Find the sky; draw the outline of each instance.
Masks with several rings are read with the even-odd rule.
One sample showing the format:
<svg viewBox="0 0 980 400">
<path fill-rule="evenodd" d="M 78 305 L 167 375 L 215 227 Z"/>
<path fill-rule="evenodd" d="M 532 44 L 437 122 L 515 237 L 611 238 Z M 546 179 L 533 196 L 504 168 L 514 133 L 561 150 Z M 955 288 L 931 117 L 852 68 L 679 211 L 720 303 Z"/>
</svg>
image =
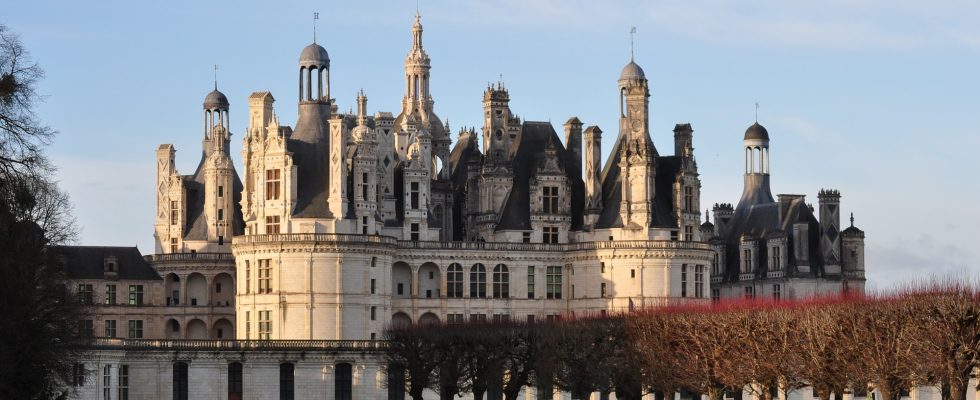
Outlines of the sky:
<svg viewBox="0 0 980 400">
<path fill-rule="evenodd" d="M 865 231 L 868 287 L 883 289 L 937 275 L 980 276 L 980 160 L 980 23 L 980 4 L 974 1 L 862 0 L 793 1 L 779 0 L 737 1 L 424 0 L 420 1 L 116 1 L 81 2 L 35 0 L 5 3 L 0 21 L 17 34 L 47 75 L 38 88 L 47 98 L 37 107 L 38 117 L 60 133 L 49 149 L 62 187 L 70 194 L 82 233 L 78 244 L 136 246 L 145 254 L 153 253 L 155 150 L 162 142 L 176 145 L 178 170 L 191 174 L 200 159 L 203 97 L 213 88 L 216 63 L 218 88 L 230 98 L 233 157 L 241 170 L 241 133 L 245 130 L 248 93 L 271 90 L 282 124 L 295 124 L 297 61 L 300 50 L 312 41 L 313 12 L 318 12 L 317 39 L 331 54 L 331 92 L 343 111 L 353 107 L 358 89 L 367 92 L 369 110 L 398 112 L 403 91 L 403 62 L 411 43 L 410 28 L 417 8 L 423 17 L 425 47 L 432 60 L 431 90 L 437 115 L 450 122 L 454 134 L 461 126 L 482 126 L 482 93 L 488 82 L 502 80 L 510 91 L 512 111 L 526 120 L 552 121 L 557 131 L 571 115 L 605 130 L 603 147 L 608 151 L 618 129 L 616 80 L 630 56 L 630 27 L 636 26 L 634 54 L 650 82 L 652 138 L 661 154 L 673 153 L 672 130 L 676 123 L 691 123 L 702 186 L 702 208 L 721 202 L 736 203 L 741 194 L 743 169 L 740 139 L 757 114 L 771 136 L 772 192 L 804 194 L 816 206 L 818 189 L 833 188 L 842 192 L 842 226 L 853 211 L 856 225 Z"/>
</svg>

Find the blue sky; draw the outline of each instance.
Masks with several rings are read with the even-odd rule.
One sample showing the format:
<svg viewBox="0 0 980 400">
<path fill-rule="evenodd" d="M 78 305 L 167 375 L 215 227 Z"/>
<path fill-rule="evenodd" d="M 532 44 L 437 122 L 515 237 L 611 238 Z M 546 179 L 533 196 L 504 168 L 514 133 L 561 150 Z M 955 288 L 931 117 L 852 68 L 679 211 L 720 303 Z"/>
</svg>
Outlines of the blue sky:
<svg viewBox="0 0 980 400">
<path fill-rule="evenodd" d="M 617 129 L 616 77 L 629 58 L 629 27 L 637 26 L 635 57 L 650 79 L 653 139 L 663 155 L 673 151 L 671 130 L 676 122 L 692 122 L 703 187 L 702 206 L 738 200 L 742 187 L 741 136 L 754 119 L 754 102 L 760 102 L 759 120 L 771 133 L 773 193 L 802 193 L 815 204 L 819 188 L 840 189 L 844 214 L 854 211 L 858 226 L 867 232 L 867 266 L 870 286 L 883 287 L 936 274 L 966 274 L 976 278 L 980 272 L 980 191 L 978 187 L 980 126 L 980 5 L 971 1 L 840 0 L 818 1 L 617 1 L 503 0 L 472 2 L 426 0 L 421 3 L 427 51 L 432 58 L 432 89 L 437 113 L 453 126 L 481 126 L 481 94 L 487 83 L 501 76 L 510 90 L 512 111 L 528 120 L 552 121 L 557 127 L 572 115 L 604 129 L 607 150 Z M 50 150 L 62 186 L 72 195 L 84 245 L 137 245 L 145 253 L 153 252 L 154 150 L 162 142 L 176 145 L 179 170 L 190 174 L 200 158 L 201 102 L 212 86 L 212 64 L 219 64 L 218 86 L 231 100 L 233 151 L 238 162 L 249 92 L 272 90 L 280 120 L 291 125 L 295 120 L 296 61 L 300 50 L 311 42 L 312 11 L 319 11 L 318 40 L 331 54 L 332 93 L 344 111 L 353 105 L 359 88 L 369 95 L 369 111 L 398 111 L 403 89 L 402 64 L 409 47 L 415 1 L 301 2 L 237 1 L 97 2 L 39 1 L 5 3 L 0 21 L 18 34 L 48 75 L 39 88 L 48 98 L 37 108 L 41 118 L 60 133 Z"/>
</svg>

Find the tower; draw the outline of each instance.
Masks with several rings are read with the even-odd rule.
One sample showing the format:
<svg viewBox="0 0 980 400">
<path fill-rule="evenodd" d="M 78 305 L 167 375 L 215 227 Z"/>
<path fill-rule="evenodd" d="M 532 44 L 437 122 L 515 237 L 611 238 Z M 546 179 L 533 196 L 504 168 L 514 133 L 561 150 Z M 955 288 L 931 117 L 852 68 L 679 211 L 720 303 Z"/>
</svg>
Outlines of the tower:
<svg viewBox="0 0 980 400">
<path fill-rule="evenodd" d="M 602 130 L 597 126 L 592 125 L 585 129 L 584 136 L 584 167 L 585 171 L 584 182 L 585 191 L 584 218 L 584 226 L 590 229 L 594 226 L 602 209 L 601 166 L 601 139 Z"/>
<path fill-rule="evenodd" d="M 203 106 L 206 122 L 204 144 L 204 184 L 202 189 L 204 198 L 204 213 L 207 224 L 207 242 L 216 243 L 224 252 L 230 250 L 230 241 L 234 234 L 232 230 L 235 217 L 235 182 L 236 175 L 229 151 L 230 144 L 229 117 L 229 104 L 226 96 L 216 89 L 206 96 Z"/>
<path fill-rule="evenodd" d="M 830 190 L 822 190 L 818 191 L 819 211 L 820 233 L 820 249 L 824 262 L 824 272 L 830 274 L 840 273 L 841 266 L 840 217 L 839 211 L 840 199 L 840 192 L 832 189 Z"/>
<path fill-rule="evenodd" d="M 353 203 L 357 229 L 358 234 L 374 234 L 378 231 L 375 216 L 378 210 L 377 204 L 378 196 L 377 190 L 378 168 L 377 139 L 374 131 L 367 126 L 367 96 L 361 91 L 357 98 L 357 125 L 352 131 L 350 137 L 350 144 L 354 153 L 351 163 L 351 182 L 348 196 Z"/>
<path fill-rule="evenodd" d="M 736 209 L 744 205 L 771 203 L 775 202 L 771 193 L 770 186 L 769 151 L 769 135 L 765 127 L 756 122 L 745 131 L 743 139 L 743 148 L 745 156 L 745 166 L 743 194 Z"/>
<path fill-rule="evenodd" d="M 675 157 L 679 159 L 681 164 L 679 169 L 675 188 L 675 197 L 679 205 L 678 226 L 682 228 L 683 240 L 687 241 L 700 240 L 704 241 L 708 238 L 700 234 L 700 184 L 696 162 L 693 151 L 693 129 L 690 123 L 676 124 L 674 129 Z"/>
<path fill-rule="evenodd" d="M 331 190 L 330 184 L 334 182 L 344 182 L 343 168 L 337 168 L 336 159 L 332 164 L 329 157 L 331 150 L 330 130 L 326 122 L 331 116 L 330 79 L 330 61 L 326 50 L 315 42 L 303 49 L 299 58 L 299 66 L 298 117 L 295 129 L 289 139 L 288 149 L 293 152 L 293 162 L 297 169 L 294 185 L 296 192 L 295 202 L 292 211 L 292 216 L 298 218 L 310 218 L 333 219 L 335 215 L 329 206 L 342 204 L 343 200 L 342 191 Z M 287 188 L 292 186 L 283 184 Z"/>
<path fill-rule="evenodd" d="M 657 153 L 649 134 L 649 97 L 648 82 L 642 69 L 632 59 L 623 69 L 618 82 L 620 94 L 620 138 L 621 142 L 619 163 L 622 175 L 622 199 L 620 213 L 624 226 L 629 229 L 648 228 L 652 222 L 653 202 L 655 192 L 654 183 Z"/>
<path fill-rule="evenodd" d="M 494 165 L 505 164 L 509 161 L 508 152 L 511 142 L 509 124 L 511 117 L 511 112 L 509 108 L 509 93 L 501 81 L 494 85 L 488 85 L 484 93 L 483 100 L 484 115 L 483 142 L 484 146 L 483 151 L 489 164 Z"/>
</svg>

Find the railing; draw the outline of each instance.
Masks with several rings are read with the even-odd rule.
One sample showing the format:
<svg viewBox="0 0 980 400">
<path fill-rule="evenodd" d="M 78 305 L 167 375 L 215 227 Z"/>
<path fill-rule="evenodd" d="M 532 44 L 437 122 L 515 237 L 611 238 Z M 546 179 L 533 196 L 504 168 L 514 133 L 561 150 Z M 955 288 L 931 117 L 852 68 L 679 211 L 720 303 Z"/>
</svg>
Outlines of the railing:
<svg viewBox="0 0 980 400">
<path fill-rule="evenodd" d="M 768 272 L 767 273 L 767 278 L 781 278 L 785 276 L 785 272 L 783 271 L 770 271 Z"/>
<path fill-rule="evenodd" d="M 752 280 L 756 278 L 756 277 L 755 273 L 741 273 L 739 276 L 739 280 L 742 281 Z"/>
<path fill-rule="evenodd" d="M 184 261 L 234 261 L 234 256 L 230 253 L 177 253 L 159 254 L 147 255 L 143 258 L 148 262 Z"/>
<path fill-rule="evenodd" d="M 178 340 L 170 339 L 130 339 L 96 338 L 90 341 L 86 348 L 105 350 L 194 351 L 241 351 L 245 350 L 260 351 L 309 350 L 354 351 L 364 350 L 371 351 L 384 350 L 388 344 L 384 341 L 360 340 L 204 340 L 182 339 Z"/>
<path fill-rule="evenodd" d="M 349 234 L 315 233 L 294 233 L 292 234 L 274 234 L 248 235 L 236 236 L 233 240 L 234 245 L 270 242 L 344 242 L 373 243 L 391 245 L 396 244 L 396 239 L 389 236 Z"/>
</svg>

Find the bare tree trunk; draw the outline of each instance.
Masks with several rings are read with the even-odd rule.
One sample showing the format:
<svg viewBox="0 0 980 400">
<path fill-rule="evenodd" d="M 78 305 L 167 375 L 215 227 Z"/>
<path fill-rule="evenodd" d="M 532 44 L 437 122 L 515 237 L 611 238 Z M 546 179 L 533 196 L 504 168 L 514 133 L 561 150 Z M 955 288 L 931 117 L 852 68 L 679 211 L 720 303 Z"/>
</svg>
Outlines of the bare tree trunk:
<svg viewBox="0 0 980 400">
<path fill-rule="evenodd" d="M 965 380 L 961 380 L 961 382 L 956 382 L 948 385 L 948 392 L 950 400 L 966 400 L 968 389 L 969 391 L 969 375 Z"/>
<path fill-rule="evenodd" d="M 714 388 L 709 388 L 707 392 L 707 393 L 709 400 L 723 400 L 724 393 L 724 389 Z"/>
</svg>

